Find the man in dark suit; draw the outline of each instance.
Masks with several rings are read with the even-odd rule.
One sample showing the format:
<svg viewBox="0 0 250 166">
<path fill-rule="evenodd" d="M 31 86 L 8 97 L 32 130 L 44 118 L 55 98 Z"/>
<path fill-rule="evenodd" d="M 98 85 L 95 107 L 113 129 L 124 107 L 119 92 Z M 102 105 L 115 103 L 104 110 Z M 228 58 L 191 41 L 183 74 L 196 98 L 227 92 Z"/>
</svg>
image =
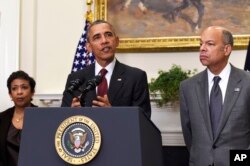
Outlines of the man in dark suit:
<svg viewBox="0 0 250 166">
<path fill-rule="evenodd" d="M 182 82 L 180 86 L 180 108 L 182 128 L 185 142 L 190 153 L 189 166 L 229 166 L 229 154 L 231 149 L 249 149 L 250 141 L 250 74 L 235 67 L 228 62 L 229 57 L 231 53 L 233 45 L 233 36 L 227 29 L 217 26 L 212 26 L 205 29 L 201 36 L 200 43 L 200 60 L 202 64 L 207 67 L 205 70 L 189 79 Z M 220 83 L 215 83 L 217 79 Z"/>
<path fill-rule="evenodd" d="M 76 92 L 74 96 L 67 90 L 72 80 L 79 79 L 83 82 L 83 86 L 81 88 L 86 86 L 86 83 L 96 75 L 98 75 L 101 69 L 106 69 L 107 72 L 105 76 L 107 83 L 108 90 L 106 94 L 102 95 L 98 95 L 96 90 L 89 91 L 84 98 L 85 100 L 85 106 L 97 106 L 101 107 L 114 106 L 138 106 L 142 108 L 146 116 L 150 118 L 151 114 L 151 110 L 148 87 L 147 78 L 146 72 L 141 70 L 137 68 L 131 67 L 121 63 L 115 58 L 115 53 L 116 49 L 119 44 L 119 39 L 115 32 L 113 26 L 109 23 L 102 20 L 98 20 L 93 22 L 89 28 L 87 34 L 87 44 L 86 46 L 89 52 L 92 52 L 95 56 L 96 62 L 88 67 L 84 68 L 84 69 L 71 74 L 69 74 L 66 85 L 65 90 L 63 94 L 62 105 L 64 107 L 79 107 L 81 106 L 79 98 L 80 92 Z"/>
</svg>

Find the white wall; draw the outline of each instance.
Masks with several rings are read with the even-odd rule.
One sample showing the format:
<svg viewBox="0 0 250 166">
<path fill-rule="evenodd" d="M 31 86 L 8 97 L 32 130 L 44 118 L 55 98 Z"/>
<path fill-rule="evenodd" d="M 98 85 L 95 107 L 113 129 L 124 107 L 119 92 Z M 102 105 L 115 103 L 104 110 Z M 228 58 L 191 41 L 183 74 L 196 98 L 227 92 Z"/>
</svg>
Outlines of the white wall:
<svg viewBox="0 0 250 166">
<path fill-rule="evenodd" d="M 84 11 L 85 3 L 81 0 L 72 1 L 64 0 L 33 0 L 31 4 L 29 0 L 22 0 L 22 12 L 21 49 L 21 67 L 27 71 L 32 71 L 37 83 L 36 93 L 62 93 L 63 88 L 66 80 L 67 74 L 70 72 L 76 46 L 80 37 L 84 24 Z"/>
<path fill-rule="evenodd" d="M 9 106 L 13 105 L 8 94 L 8 92 L 6 84 L 8 76 L 14 71 L 18 69 L 19 63 L 19 20 L 20 4 L 19 0 L 0 0 L 0 111 L 2 111 L 9 107 Z"/>
<path fill-rule="evenodd" d="M 123 62 L 130 65 L 139 67 L 139 68 L 143 69 L 147 72 L 150 82 L 150 78 L 155 77 L 158 75 L 157 73 L 159 69 L 168 70 L 172 65 L 173 64 L 181 65 L 184 69 L 198 69 L 199 72 L 205 68 L 200 64 L 199 57 L 199 53 L 197 52 L 187 52 L 183 53 L 177 52 L 173 53 L 169 53 L 165 52 L 167 53 L 147 53 L 125 54 L 118 54 L 118 59 Z M 240 68 L 243 68 L 244 66 L 246 54 L 246 50 L 235 50 L 232 54 L 230 58 L 230 62 L 231 62 L 236 66 Z"/>
</svg>

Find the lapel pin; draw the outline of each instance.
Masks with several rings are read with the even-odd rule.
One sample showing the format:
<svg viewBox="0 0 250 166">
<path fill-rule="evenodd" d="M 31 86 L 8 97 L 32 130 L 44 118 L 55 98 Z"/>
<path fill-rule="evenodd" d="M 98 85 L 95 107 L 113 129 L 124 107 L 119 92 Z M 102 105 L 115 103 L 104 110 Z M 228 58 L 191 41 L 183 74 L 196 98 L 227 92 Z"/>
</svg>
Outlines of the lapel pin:
<svg viewBox="0 0 250 166">
<path fill-rule="evenodd" d="M 117 81 L 122 81 L 122 78 L 118 78 Z"/>
<path fill-rule="evenodd" d="M 239 92 L 240 90 L 240 88 L 235 88 L 234 90 L 235 92 Z"/>
</svg>

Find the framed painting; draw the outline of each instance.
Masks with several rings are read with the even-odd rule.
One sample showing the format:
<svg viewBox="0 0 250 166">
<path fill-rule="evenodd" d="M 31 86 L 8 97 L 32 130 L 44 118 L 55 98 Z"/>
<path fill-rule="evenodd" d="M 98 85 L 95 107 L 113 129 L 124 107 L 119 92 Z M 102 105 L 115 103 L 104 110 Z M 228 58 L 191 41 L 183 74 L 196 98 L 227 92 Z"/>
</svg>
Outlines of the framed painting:
<svg viewBox="0 0 250 166">
<path fill-rule="evenodd" d="M 244 49 L 247 47 L 250 36 L 250 1 L 242 0 L 111 0 L 95 0 L 94 19 L 103 19 L 108 21 L 113 24 L 120 39 L 120 44 L 118 48 L 119 52 L 152 51 L 188 51 L 197 50 L 199 46 L 199 34 L 207 27 L 213 25 L 223 26 L 229 29 L 234 35 L 235 48 L 240 49 Z"/>
</svg>

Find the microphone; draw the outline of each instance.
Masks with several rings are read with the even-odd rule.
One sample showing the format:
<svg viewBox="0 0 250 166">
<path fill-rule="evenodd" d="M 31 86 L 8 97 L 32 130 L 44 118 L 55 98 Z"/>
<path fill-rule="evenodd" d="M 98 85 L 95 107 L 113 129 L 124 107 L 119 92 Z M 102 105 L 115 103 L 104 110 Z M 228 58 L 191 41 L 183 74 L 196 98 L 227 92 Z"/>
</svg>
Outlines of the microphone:
<svg viewBox="0 0 250 166">
<path fill-rule="evenodd" d="M 100 75 L 96 75 L 95 77 L 90 80 L 88 80 L 86 84 L 86 89 L 85 87 L 84 92 L 87 91 L 85 92 L 92 90 L 101 83 L 102 77 Z"/>
<path fill-rule="evenodd" d="M 96 75 L 95 77 L 90 80 L 87 81 L 85 89 L 83 90 L 81 96 L 79 97 L 80 99 L 80 103 L 83 108 L 85 105 L 85 99 L 87 92 L 89 92 L 91 90 L 95 89 L 95 87 L 99 85 L 101 83 L 102 77 L 100 75 Z"/>
<path fill-rule="evenodd" d="M 72 81 L 71 80 L 69 87 L 68 86 L 67 91 L 70 91 L 68 92 L 73 93 L 73 91 L 77 89 L 82 85 L 82 81 L 80 79 L 76 79 Z"/>
</svg>

